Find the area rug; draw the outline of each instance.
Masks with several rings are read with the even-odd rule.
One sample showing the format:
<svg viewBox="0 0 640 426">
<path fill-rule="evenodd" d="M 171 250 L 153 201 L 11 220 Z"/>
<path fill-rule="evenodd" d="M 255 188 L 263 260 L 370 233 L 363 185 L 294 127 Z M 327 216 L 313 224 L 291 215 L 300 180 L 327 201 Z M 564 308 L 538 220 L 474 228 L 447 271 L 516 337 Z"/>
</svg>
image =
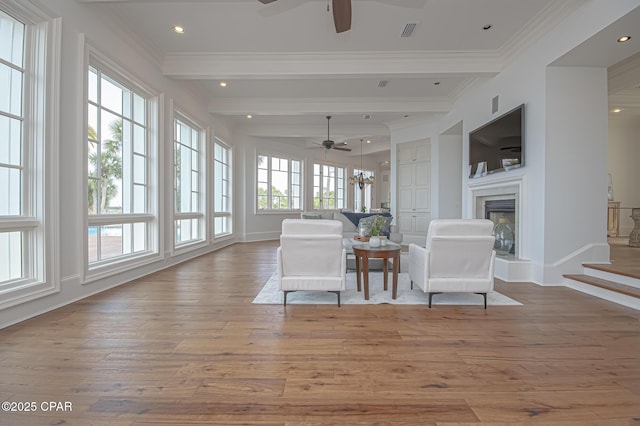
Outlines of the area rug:
<svg viewBox="0 0 640 426">
<path fill-rule="evenodd" d="M 357 292 L 356 274 L 350 271 L 347 275 L 347 290 L 341 292 L 341 304 L 395 304 L 428 305 L 428 296 L 419 288 L 410 289 L 409 273 L 400 273 L 398 277 L 398 294 L 395 300 L 391 298 L 392 280 L 393 275 L 389 274 L 388 291 L 383 291 L 383 272 L 371 272 L 369 280 L 369 300 L 364 300 L 364 292 Z M 337 304 L 337 296 L 333 293 L 317 291 L 300 291 L 287 294 L 287 304 Z M 483 296 L 470 293 L 444 293 L 432 296 L 432 305 L 476 305 L 483 306 Z M 253 301 L 254 304 L 283 304 L 284 297 L 283 292 L 279 290 L 277 273 L 274 273 Z M 491 306 L 522 305 L 521 303 L 495 291 L 487 295 L 487 304 Z"/>
</svg>

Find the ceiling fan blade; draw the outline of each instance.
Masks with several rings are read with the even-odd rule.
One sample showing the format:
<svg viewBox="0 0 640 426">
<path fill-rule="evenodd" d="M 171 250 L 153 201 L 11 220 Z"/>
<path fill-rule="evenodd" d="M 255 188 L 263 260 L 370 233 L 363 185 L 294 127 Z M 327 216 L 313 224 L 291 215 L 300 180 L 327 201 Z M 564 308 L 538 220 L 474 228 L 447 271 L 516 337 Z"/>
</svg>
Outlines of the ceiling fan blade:
<svg viewBox="0 0 640 426">
<path fill-rule="evenodd" d="M 268 4 L 276 1 L 278 0 L 257 0 L 263 4 Z"/>
<path fill-rule="evenodd" d="M 342 151 L 347 151 L 349 152 L 353 149 L 348 148 L 338 147 L 335 146 L 331 149 Z"/>
<path fill-rule="evenodd" d="M 351 0 L 333 0 L 332 4 L 334 23 L 335 28 L 337 33 L 345 32 L 351 29 L 352 12 L 351 5 Z"/>
</svg>

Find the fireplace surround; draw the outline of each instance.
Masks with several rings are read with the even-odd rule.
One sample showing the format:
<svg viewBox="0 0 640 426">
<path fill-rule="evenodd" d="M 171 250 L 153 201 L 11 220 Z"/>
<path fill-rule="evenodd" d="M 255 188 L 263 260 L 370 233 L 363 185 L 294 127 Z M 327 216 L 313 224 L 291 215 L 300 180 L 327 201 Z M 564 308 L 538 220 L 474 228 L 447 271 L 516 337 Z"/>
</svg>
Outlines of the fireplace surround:
<svg viewBox="0 0 640 426">
<path fill-rule="evenodd" d="M 505 257 L 515 260 L 523 258 L 523 249 L 526 236 L 523 232 L 524 215 L 526 210 L 522 207 L 525 199 L 524 184 L 524 175 L 507 179 L 492 180 L 480 182 L 470 182 L 468 188 L 470 217 L 491 219 L 495 224 L 501 216 L 507 218 L 515 235 L 515 243 L 510 254 Z"/>
</svg>

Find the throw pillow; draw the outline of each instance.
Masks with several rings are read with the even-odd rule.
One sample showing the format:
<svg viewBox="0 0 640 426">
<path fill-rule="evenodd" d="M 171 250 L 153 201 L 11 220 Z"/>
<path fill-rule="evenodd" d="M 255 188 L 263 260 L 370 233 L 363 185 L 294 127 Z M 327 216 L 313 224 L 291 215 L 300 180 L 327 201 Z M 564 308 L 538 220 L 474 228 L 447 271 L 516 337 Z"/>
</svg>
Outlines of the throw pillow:
<svg viewBox="0 0 640 426">
<path fill-rule="evenodd" d="M 322 214 L 320 213 L 302 213 L 301 216 L 302 219 L 322 219 Z"/>
</svg>

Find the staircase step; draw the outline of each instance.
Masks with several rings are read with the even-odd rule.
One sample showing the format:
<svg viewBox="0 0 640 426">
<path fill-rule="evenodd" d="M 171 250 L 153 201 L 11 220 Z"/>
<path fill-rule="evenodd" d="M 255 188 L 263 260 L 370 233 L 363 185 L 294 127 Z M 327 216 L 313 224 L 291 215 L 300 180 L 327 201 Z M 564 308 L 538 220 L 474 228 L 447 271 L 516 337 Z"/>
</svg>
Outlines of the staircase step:
<svg viewBox="0 0 640 426">
<path fill-rule="evenodd" d="M 627 267 L 623 269 L 618 267 L 614 264 L 598 264 L 584 263 L 583 267 L 596 270 L 603 271 L 609 273 L 615 274 L 637 279 L 640 279 L 640 264 L 636 267 Z"/>
<path fill-rule="evenodd" d="M 570 279 L 615 292 L 628 296 L 640 299 L 640 289 L 615 282 L 582 274 L 567 274 L 563 277 Z"/>
</svg>

